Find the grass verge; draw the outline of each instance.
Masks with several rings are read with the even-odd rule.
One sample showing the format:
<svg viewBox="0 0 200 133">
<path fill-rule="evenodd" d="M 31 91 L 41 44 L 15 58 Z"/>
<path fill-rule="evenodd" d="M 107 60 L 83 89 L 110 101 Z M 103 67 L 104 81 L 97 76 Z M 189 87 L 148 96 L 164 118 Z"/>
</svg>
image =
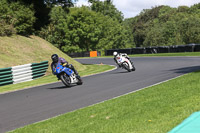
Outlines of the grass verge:
<svg viewBox="0 0 200 133">
<path fill-rule="evenodd" d="M 200 56 L 200 52 L 185 52 L 181 53 L 164 53 L 150 54 L 140 54 L 130 55 L 130 57 L 146 57 L 150 56 L 148 57 L 161 56 Z"/>
<path fill-rule="evenodd" d="M 164 53 L 150 54 L 140 54 L 128 55 L 131 57 L 152 57 L 167 56 L 200 56 L 200 52 L 185 52 L 181 53 L 182 52 L 178 53 Z M 93 57 L 96 58 L 101 58 L 112 57 L 114 56 L 102 56 L 98 57 Z M 90 57 L 79 57 L 80 59 L 83 58 L 92 58 Z"/>
<path fill-rule="evenodd" d="M 200 81 L 199 76 L 200 72 L 195 72 L 188 74 L 161 84 L 144 89 L 137 92 L 122 96 L 118 98 L 106 101 L 102 103 L 81 109 L 44 121 L 23 127 L 12 132 L 17 133 L 40 133 L 38 132 L 47 133 L 51 132 L 54 133 L 93 133 L 158 133 L 165 133 L 169 131 L 178 124 L 194 112 L 200 110 L 200 98 L 199 94 L 200 90 Z"/>
<path fill-rule="evenodd" d="M 26 88 L 40 85 L 44 84 L 51 83 L 58 81 L 56 77 L 57 76 L 51 75 L 47 75 L 49 76 L 45 76 L 41 78 L 26 82 L 17 84 L 8 85 L 0 87 L 0 93 L 2 93 L 18 90 Z M 80 76 L 84 76 L 98 73 L 113 69 L 114 67 L 115 66 L 103 65 L 84 65 L 85 68 L 86 66 L 86 70 L 82 71 L 79 72 Z"/>
</svg>

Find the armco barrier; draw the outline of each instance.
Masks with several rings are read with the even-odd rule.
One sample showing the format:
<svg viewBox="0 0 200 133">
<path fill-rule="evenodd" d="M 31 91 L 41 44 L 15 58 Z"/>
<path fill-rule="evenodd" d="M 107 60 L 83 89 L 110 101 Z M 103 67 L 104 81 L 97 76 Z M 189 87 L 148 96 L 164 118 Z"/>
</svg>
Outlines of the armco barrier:
<svg viewBox="0 0 200 133">
<path fill-rule="evenodd" d="M 79 53 L 66 53 L 67 55 L 73 58 L 78 57 L 90 57 L 90 52 L 81 52 Z"/>
<path fill-rule="evenodd" d="M 196 52 L 200 51 L 200 44 L 195 44 L 194 51 L 195 52 Z"/>
<path fill-rule="evenodd" d="M 161 47 L 157 47 L 157 53 L 169 53 L 170 51 L 169 50 L 169 46 L 159 46 Z"/>
<path fill-rule="evenodd" d="M 15 84 L 23 82 L 32 80 L 36 78 L 38 78 L 44 75 L 45 75 L 45 73 L 48 68 L 48 61 L 42 61 L 44 62 L 28 64 L 22 65 L 6 68 L 1 68 L 0 71 L 0 86 L 11 84 Z"/>
<path fill-rule="evenodd" d="M 131 54 L 145 54 L 146 53 L 146 49 L 141 47 L 137 47 L 139 48 L 132 48 Z"/>
<path fill-rule="evenodd" d="M 0 69 L 0 87 L 1 85 L 12 84 L 13 83 L 12 78 L 12 73 L 11 69 L 13 68 L 10 67 L 8 68 L 4 68 Z"/>
<path fill-rule="evenodd" d="M 185 52 L 200 52 L 200 44 L 186 44 L 188 45 L 183 45 L 167 46 L 161 46 L 155 47 L 157 46 L 151 47 L 147 47 L 145 48 L 141 47 L 126 49 L 115 49 L 105 50 L 105 54 L 106 56 L 113 55 L 114 50 L 115 51 L 120 53 L 135 54 L 146 54 L 163 53 L 168 53 Z"/>
</svg>

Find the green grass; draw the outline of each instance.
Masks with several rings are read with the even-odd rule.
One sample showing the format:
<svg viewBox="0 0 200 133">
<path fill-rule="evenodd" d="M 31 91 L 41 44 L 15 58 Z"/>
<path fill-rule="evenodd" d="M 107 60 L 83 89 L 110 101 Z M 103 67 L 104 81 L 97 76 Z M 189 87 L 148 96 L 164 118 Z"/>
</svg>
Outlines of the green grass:
<svg viewBox="0 0 200 133">
<path fill-rule="evenodd" d="M 150 54 L 140 54 L 130 55 L 130 57 L 146 57 L 150 56 L 148 57 L 161 56 L 200 56 L 200 52 L 186 52 L 182 53 L 164 53 Z"/>
<path fill-rule="evenodd" d="M 165 133 L 169 131 L 177 125 L 194 112 L 200 110 L 200 80 L 199 78 L 200 72 L 194 72 L 183 76 L 158 85 L 154 86 L 126 95 L 122 96 L 118 98 L 106 101 L 102 103 L 74 111 L 51 119 L 34 124 L 26 126 L 16 130 L 12 132 L 17 133 L 72 133 Z"/>
<path fill-rule="evenodd" d="M 0 87 L 0 93 L 10 92 L 11 91 L 18 90 L 30 87 L 41 85 L 49 83 L 52 83 L 58 81 L 56 77 L 57 76 L 51 75 L 47 75 L 49 76 L 45 76 L 41 78 L 35 79 L 35 80 L 22 83 L 9 85 L 4 86 Z M 84 76 L 98 73 L 113 69 L 114 67 L 115 66 L 103 65 L 85 65 L 83 66 L 87 68 L 86 69 L 79 72 L 80 76 Z"/>
<path fill-rule="evenodd" d="M 99 64 L 95 65 L 88 65 L 90 64 L 86 65 L 87 67 L 88 68 L 84 71 L 82 71 L 81 70 L 80 75 L 88 75 L 97 74 L 98 73 L 107 71 L 116 68 L 113 66 Z"/>
<path fill-rule="evenodd" d="M 200 52 L 182 52 L 184 53 L 181 52 L 179 53 L 164 53 L 150 54 L 140 54 L 128 55 L 131 57 L 153 57 L 168 56 L 200 56 Z M 95 58 L 101 58 L 114 57 L 112 56 L 101 56 L 97 57 L 92 57 Z M 91 58 L 89 57 L 78 57 L 81 58 Z"/>
</svg>

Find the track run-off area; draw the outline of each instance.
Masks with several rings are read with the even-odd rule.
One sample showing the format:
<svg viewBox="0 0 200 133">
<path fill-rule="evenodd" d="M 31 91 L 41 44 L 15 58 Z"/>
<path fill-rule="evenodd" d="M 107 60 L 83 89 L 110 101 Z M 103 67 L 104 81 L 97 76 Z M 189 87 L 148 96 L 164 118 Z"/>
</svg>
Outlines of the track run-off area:
<svg viewBox="0 0 200 133">
<path fill-rule="evenodd" d="M 119 68 L 112 71 L 91 76 L 83 77 L 83 85 L 79 86 L 73 86 L 69 88 L 66 88 L 63 83 L 59 82 L 49 84 L 41 86 L 3 94 L 0 94 L 0 133 L 2 133 L 22 127 L 26 125 L 41 121 L 53 117 L 85 107 L 110 99 L 129 93 L 134 92 L 153 85 L 185 74 L 191 72 L 195 71 L 200 70 L 200 57 L 136 57 L 131 59 L 136 67 L 136 71 L 132 72 L 127 72 L 126 70 Z M 113 58 L 92 58 L 90 59 L 75 59 L 79 62 L 85 64 L 104 64 L 115 65 Z"/>
</svg>

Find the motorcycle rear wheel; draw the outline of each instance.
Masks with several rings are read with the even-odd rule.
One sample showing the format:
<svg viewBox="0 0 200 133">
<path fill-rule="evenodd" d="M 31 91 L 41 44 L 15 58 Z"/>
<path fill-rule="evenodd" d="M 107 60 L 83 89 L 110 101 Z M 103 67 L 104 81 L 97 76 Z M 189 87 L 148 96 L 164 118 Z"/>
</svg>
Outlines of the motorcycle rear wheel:
<svg viewBox="0 0 200 133">
<path fill-rule="evenodd" d="M 132 71 L 133 71 L 137 70 L 136 69 L 133 63 L 132 64 L 132 68 L 133 66 Z"/>
<path fill-rule="evenodd" d="M 71 85 L 71 80 L 69 76 L 65 73 L 62 73 L 60 76 L 61 80 L 65 86 L 70 87 Z"/>
</svg>

